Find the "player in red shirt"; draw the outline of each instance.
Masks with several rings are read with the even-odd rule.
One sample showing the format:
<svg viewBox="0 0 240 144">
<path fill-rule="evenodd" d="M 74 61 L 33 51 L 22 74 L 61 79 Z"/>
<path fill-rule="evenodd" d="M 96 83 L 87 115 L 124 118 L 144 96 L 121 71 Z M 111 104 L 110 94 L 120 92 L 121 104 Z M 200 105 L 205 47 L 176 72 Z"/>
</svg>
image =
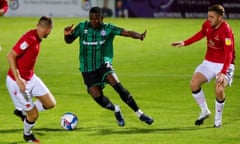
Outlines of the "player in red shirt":
<svg viewBox="0 0 240 144">
<path fill-rule="evenodd" d="M 10 68 L 9 69 L 6 82 L 9 93 L 12 99 L 15 106 L 14 114 L 18 116 L 23 119 L 24 125 L 24 136 L 25 141 L 30 142 L 39 142 L 32 133 L 32 128 L 33 128 L 38 117 L 40 111 L 52 108 L 56 105 L 55 99 L 49 90 L 46 86 L 41 80 L 34 72 L 34 66 L 36 62 L 39 53 L 40 47 L 40 42 L 49 35 L 52 29 L 52 22 L 51 18 L 43 16 L 39 20 L 35 29 L 30 30 L 24 34 L 10 51 L 7 56 Z M 33 102 L 33 97 L 36 97 L 37 100 Z"/>
<path fill-rule="evenodd" d="M 7 0 L 0 0 L 0 16 L 2 16 L 7 12 L 8 8 L 8 4 Z"/>
<path fill-rule="evenodd" d="M 216 79 L 215 88 L 216 101 L 215 104 L 215 118 L 214 127 L 218 128 L 222 126 L 222 115 L 224 104 L 225 99 L 225 95 L 224 91 L 227 86 L 231 85 L 233 77 L 234 67 L 235 52 L 234 47 L 234 38 L 233 33 L 229 25 L 223 18 L 224 14 L 224 10 L 223 6 L 219 5 L 213 5 L 208 8 L 208 19 L 202 24 L 202 29 L 190 38 L 184 41 L 180 41 L 172 43 L 172 46 L 180 47 L 189 45 L 200 40 L 205 37 L 207 38 L 207 51 L 205 57 L 205 61 L 196 68 L 195 72 L 192 77 L 190 85 L 191 85 L 192 94 L 196 101 L 200 105 L 201 111 L 199 118 L 195 121 L 195 125 L 199 125 L 203 124 L 204 120 L 209 117 L 211 113 L 207 105 L 203 91 L 201 87 L 204 83 L 208 82 L 213 79 Z"/>
</svg>

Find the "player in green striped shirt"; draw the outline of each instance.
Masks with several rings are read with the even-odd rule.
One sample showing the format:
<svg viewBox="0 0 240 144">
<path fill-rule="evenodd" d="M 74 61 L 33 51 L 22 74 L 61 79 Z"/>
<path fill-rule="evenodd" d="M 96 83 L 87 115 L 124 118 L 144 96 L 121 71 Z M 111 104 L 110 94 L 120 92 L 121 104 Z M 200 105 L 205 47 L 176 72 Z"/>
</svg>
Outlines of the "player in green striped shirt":
<svg viewBox="0 0 240 144">
<path fill-rule="evenodd" d="M 89 16 L 89 21 L 81 22 L 75 27 L 73 29 L 73 25 L 67 26 L 64 30 L 64 38 L 66 43 L 72 43 L 75 39 L 79 37 L 80 51 L 79 57 L 80 65 L 80 70 L 82 73 L 83 78 L 86 85 L 89 93 L 98 104 L 104 108 L 114 111 L 115 116 L 117 120 L 119 126 L 124 126 L 125 122 L 119 107 L 118 105 L 114 105 L 103 93 L 104 84 L 107 83 L 111 85 L 114 89 L 120 96 L 123 101 L 136 113 L 140 120 L 148 124 L 153 124 L 153 119 L 143 113 L 136 103 L 134 99 L 131 95 L 128 90 L 123 87 L 118 78 L 112 67 L 113 49 L 113 40 L 116 35 L 122 36 L 129 37 L 136 39 L 144 40 L 147 31 L 141 34 L 133 31 L 129 31 L 118 27 L 111 24 L 107 24 L 103 23 L 103 18 L 101 10 L 99 7 L 94 7 L 90 9 Z"/>
</svg>

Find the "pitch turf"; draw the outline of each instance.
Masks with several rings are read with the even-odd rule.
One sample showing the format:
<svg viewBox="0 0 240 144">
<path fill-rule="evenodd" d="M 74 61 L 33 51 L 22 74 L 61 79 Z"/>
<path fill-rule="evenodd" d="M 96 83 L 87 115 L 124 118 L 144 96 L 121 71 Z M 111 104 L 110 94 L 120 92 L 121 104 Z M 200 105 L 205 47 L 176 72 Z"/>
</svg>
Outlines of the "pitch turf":
<svg viewBox="0 0 240 144">
<path fill-rule="evenodd" d="M 143 111 L 153 117 L 155 121 L 153 125 L 149 126 L 139 121 L 135 114 L 123 103 L 115 92 L 108 85 L 105 90 L 105 94 L 114 102 L 120 105 L 125 118 L 126 123 L 126 127 L 118 127 L 112 112 L 100 108 L 91 98 L 87 93 L 83 84 L 81 76 L 78 70 L 78 42 L 76 41 L 71 45 L 65 44 L 63 40 L 63 29 L 66 25 L 75 24 L 84 19 L 60 18 L 54 18 L 54 28 L 51 34 L 47 40 L 43 40 L 39 57 L 38 62 L 35 67 L 36 73 L 46 84 L 55 96 L 57 103 L 56 108 L 41 113 L 34 131 L 37 137 L 45 144 L 92 144 L 94 143 L 101 144 L 191 144 L 195 143 L 202 144 L 213 144 L 222 143 L 235 144 L 240 141 L 240 108 L 239 91 L 240 79 L 239 58 L 238 56 L 240 31 L 239 20 L 228 20 L 232 27 L 235 33 L 235 37 L 237 54 L 235 75 L 233 85 L 226 90 L 227 99 L 224 111 L 223 120 L 223 127 L 219 129 L 212 128 L 214 119 L 214 102 L 213 82 L 203 86 L 209 106 L 213 114 L 201 127 L 194 126 L 194 122 L 199 113 L 199 109 L 192 97 L 190 92 L 189 83 L 192 73 L 197 65 L 202 61 L 205 51 L 205 40 L 184 48 L 174 48 L 170 46 L 171 42 L 184 39 L 190 36 L 198 30 L 201 26 L 203 19 L 104 19 L 108 22 L 136 31 L 142 32 L 146 29 L 148 33 L 146 38 L 143 42 L 129 38 L 117 37 L 114 42 L 115 52 L 114 67 L 120 79 L 124 85 L 132 94 Z M 22 136 L 22 122 L 12 114 L 14 108 L 10 98 L 5 87 L 5 77 L 8 66 L 6 59 L 6 55 L 21 35 L 23 33 L 30 28 L 34 28 L 38 18 L 10 18 L 2 17 L 0 20 L 0 42 L 2 49 L 0 53 L 0 142 L 9 144 L 24 143 Z M 65 131 L 60 126 L 60 117 L 65 112 L 74 112 L 79 117 L 79 124 L 77 129 L 73 131 Z"/>
</svg>

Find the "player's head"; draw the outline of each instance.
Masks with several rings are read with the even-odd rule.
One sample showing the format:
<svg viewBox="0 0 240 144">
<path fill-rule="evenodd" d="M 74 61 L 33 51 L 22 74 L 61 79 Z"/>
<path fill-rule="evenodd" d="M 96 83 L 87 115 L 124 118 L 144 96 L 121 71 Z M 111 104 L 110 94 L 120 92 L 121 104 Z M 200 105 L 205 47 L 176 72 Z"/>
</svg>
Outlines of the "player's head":
<svg viewBox="0 0 240 144">
<path fill-rule="evenodd" d="M 53 22 L 51 18 L 46 16 L 42 16 L 39 20 L 37 26 L 37 31 L 40 39 L 44 38 L 48 38 L 47 37 L 51 32 L 53 26 Z"/>
<path fill-rule="evenodd" d="M 89 12 L 89 18 L 91 26 L 91 27 L 96 28 L 100 28 L 102 23 L 103 23 L 103 17 L 101 8 L 97 7 L 92 7 Z"/>
<path fill-rule="evenodd" d="M 219 26 L 223 20 L 223 18 L 225 11 L 223 6 L 218 4 L 208 7 L 208 20 L 213 28 L 215 28 Z"/>
</svg>

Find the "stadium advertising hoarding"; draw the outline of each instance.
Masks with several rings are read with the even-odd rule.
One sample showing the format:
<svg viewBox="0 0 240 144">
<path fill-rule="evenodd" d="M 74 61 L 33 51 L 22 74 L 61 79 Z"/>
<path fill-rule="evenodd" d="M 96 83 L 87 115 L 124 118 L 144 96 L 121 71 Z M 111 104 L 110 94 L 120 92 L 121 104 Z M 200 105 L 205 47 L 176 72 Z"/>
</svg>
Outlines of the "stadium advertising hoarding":
<svg viewBox="0 0 240 144">
<path fill-rule="evenodd" d="M 240 0 L 126 0 L 128 6 L 129 14 L 130 17 L 174 17 L 195 18 L 199 18 L 206 17 L 206 12 L 209 5 L 216 4 L 216 3 L 221 4 L 225 7 L 226 13 L 227 18 L 240 18 Z"/>
<path fill-rule="evenodd" d="M 88 12 L 89 8 L 93 5 L 95 5 L 96 0 L 9 0 L 9 9 L 7 13 L 6 12 L 6 16 L 39 16 L 43 15 L 61 17 L 84 17 L 88 16 Z"/>
<path fill-rule="evenodd" d="M 167 17 L 202 18 L 206 16 L 207 7 L 212 4 L 219 3 L 224 5 L 226 12 L 227 18 L 240 18 L 240 0 L 122 0 L 125 6 L 128 10 L 128 17 Z M 59 17 L 87 17 L 89 8 L 97 5 L 102 6 L 103 0 L 9 0 L 9 9 L 5 16 L 38 16 L 45 15 Z M 113 11 L 118 10 L 111 5 L 114 5 L 112 1 L 116 2 L 118 0 L 109 0 L 109 2 Z"/>
</svg>

